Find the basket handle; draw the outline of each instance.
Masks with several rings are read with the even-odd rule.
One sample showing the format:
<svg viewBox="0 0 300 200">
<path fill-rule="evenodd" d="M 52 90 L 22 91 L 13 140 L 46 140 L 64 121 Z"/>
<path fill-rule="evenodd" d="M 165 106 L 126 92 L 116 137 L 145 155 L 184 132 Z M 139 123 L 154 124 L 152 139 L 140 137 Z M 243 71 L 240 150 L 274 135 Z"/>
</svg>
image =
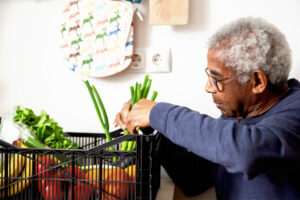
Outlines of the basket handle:
<svg viewBox="0 0 300 200">
<path fill-rule="evenodd" d="M 112 146 L 120 143 L 126 140 L 128 140 L 132 139 L 136 137 L 136 135 L 124 135 L 120 137 L 118 137 L 110 141 L 103 144 L 97 146 L 91 149 L 85 151 L 89 153 L 94 153 L 98 151 L 109 147 L 110 146 Z"/>
<path fill-rule="evenodd" d="M 0 140 L 0 146 L 2 146 L 6 148 L 11 148 L 18 149 L 18 148 L 7 142 L 1 139 Z"/>
</svg>

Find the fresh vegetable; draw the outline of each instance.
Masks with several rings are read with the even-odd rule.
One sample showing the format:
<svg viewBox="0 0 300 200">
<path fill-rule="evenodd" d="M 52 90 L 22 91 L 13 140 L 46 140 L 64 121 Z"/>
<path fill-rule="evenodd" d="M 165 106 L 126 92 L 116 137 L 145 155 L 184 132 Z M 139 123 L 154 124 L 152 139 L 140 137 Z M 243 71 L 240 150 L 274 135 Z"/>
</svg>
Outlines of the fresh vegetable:
<svg viewBox="0 0 300 200">
<path fill-rule="evenodd" d="M 22 124 L 27 126 L 33 134 L 33 138 L 29 136 L 22 139 L 28 146 L 35 148 L 45 148 L 45 146 L 40 144 L 39 140 L 40 141 L 49 147 L 57 149 L 77 149 L 78 145 L 75 143 L 73 143 L 68 139 L 64 137 L 63 129 L 52 119 L 49 116 L 43 109 L 40 114 L 36 116 L 32 109 L 26 108 L 23 109 L 18 105 L 14 119 L 14 121 Z"/>
<path fill-rule="evenodd" d="M 74 168 L 74 177 L 76 177 L 78 179 L 84 179 L 85 175 L 84 171 L 82 169 L 75 165 Z M 73 167 L 70 165 L 66 167 L 65 166 L 64 171 L 67 175 L 66 174 L 66 179 L 68 179 L 72 177 L 73 171 Z"/>
<path fill-rule="evenodd" d="M 37 161 L 41 163 L 37 168 L 37 173 L 43 172 L 38 175 L 38 190 L 42 195 L 43 199 L 47 200 L 54 199 L 63 199 L 68 192 L 68 196 L 70 200 L 88 200 L 92 197 L 93 193 L 93 189 L 91 185 L 85 181 L 85 173 L 77 166 L 72 166 L 70 165 L 63 168 L 58 168 L 54 170 L 49 170 L 50 166 L 54 166 L 56 163 L 53 159 L 48 156 L 43 156 Z M 72 195 L 72 186 L 71 181 L 74 181 L 73 196 Z M 68 191 L 65 191 L 67 189 L 68 187 Z"/>
<path fill-rule="evenodd" d="M 102 193 L 102 198 L 105 199 L 116 199 L 112 197 L 116 195 L 117 199 L 125 199 L 127 195 L 128 191 L 130 191 L 131 186 L 132 184 L 127 180 L 129 179 L 128 176 L 127 172 L 123 169 L 119 168 L 115 167 L 117 168 L 110 168 L 108 169 L 108 173 L 105 175 L 104 180 L 102 183 L 102 186 L 103 190 L 107 193 Z"/>
<path fill-rule="evenodd" d="M 147 98 L 151 87 L 152 81 L 152 79 L 149 79 L 149 75 L 146 75 L 143 82 L 143 85 L 142 85 L 137 82 L 136 81 L 135 87 L 131 86 L 130 85 L 131 101 L 131 107 L 133 107 L 135 103 L 139 101 L 140 99 L 145 98 L 145 99 Z M 136 142 L 134 141 L 124 141 L 122 144 L 121 150 L 126 151 L 124 150 L 130 151 L 134 149 L 136 145 Z M 150 100 L 154 102 L 156 98 L 158 93 L 157 91 L 153 91 L 153 92 L 152 96 Z M 126 135 L 131 134 L 127 131 L 129 130 L 124 130 L 124 135 Z M 137 131 L 139 131 L 139 127 L 137 127 Z"/>
<path fill-rule="evenodd" d="M 95 86 L 90 86 L 90 84 L 88 80 L 86 80 L 85 83 L 90 95 L 92 100 L 97 114 L 100 122 L 105 134 L 107 141 L 111 141 L 111 137 L 109 131 L 109 124 L 107 114 L 104 105 L 100 96 Z M 110 150 L 114 150 L 114 147 L 112 146 L 109 147 Z M 114 159 L 115 161 L 115 158 Z"/>
<path fill-rule="evenodd" d="M 125 172 L 127 172 L 129 177 L 129 180 L 134 181 L 136 180 L 136 165 L 129 165 L 129 166 L 125 168 Z"/>
<path fill-rule="evenodd" d="M 74 195 L 72 199 L 72 193 L 71 186 L 69 189 L 69 200 L 89 200 L 93 195 L 93 190 L 92 186 L 87 183 L 83 182 L 79 182 L 75 185 L 74 190 Z"/>
<path fill-rule="evenodd" d="M 56 164 L 55 160 L 52 158 L 48 156 L 39 156 L 37 160 L 36 169 L 36 171 L 38 175 L 38 179 L 44 178 L 48 178 L 53 176 L 55 171 L 54 169 L 50 170 L 50 167 L 55 166 Z"/>
<path fill-rule="evenodd" d="M 99 187 L 99 184 L 102 183 L 102 189 L 106 192 L 102 193 L 102 199 L 117 199 L 114 196 L 121 199 L 127 198 L 126 197 L 129 191 L 133 191 L 133 187 L 135 183 L 135 165 L 131 165 L 124 169 L 123 169 L 116 167 L 103 167 L 101 172 L 99 167 L 93 167 L 86 171 L 85 176 L 85 180 L 88 180 L 88 183 L 93 186 L 93 192 L 98 191 Z M 101 180 L 100 177 L 100 171 L 101 173 Z"/>
<path fill-rule="evenodd" d="M 35 170 L 37 175 L 38 180 L 37 183 L 38 187 L 38 191 L 41 192 L 45 190 L 45 186 L 44 182 L 47 181 L 49 181 L 45 179 L 53 178 L 56 173 L 57 172 L 53 169 L 51 169 L 51 167 L 56 165 L 56 163 L 54 159 L 48 156 L 39 156 L 36 162 L 36 166 Z"/>
<path fill-rule="evenodd" d="M 78 179 L 79 181 L 75 181 L 73 199 L 72 196 L 72 188 L 70 184 L 68 195 L 69 195 L 69 200 L 89 200 L 92 195 L 93 195 L 93 187 L 86 182 L 81 182 L 80 180 L 85 180 L 85 173 L 79 167 L 75 166 L 74 167 L 74 174 L 73 172 L 73 167 L 71 166 L 65 167 L 66 179 L 71 179 L 73 174 L 76 179 L 74 180 Z"/>
<path fill-rule="evenodd" d="M 99 183 L 101 182 L 100 175 L 100 168 L 97 166 L 92 166 L 92 167 L 88 169 L 85 173 L 85 180 L 88 180 L 88 183 L 93 186 L 94 190 L 94 192 L 95 190 L 96 192 L 99 187 Z M 106 168 L 102 168 L 102 171 L 101 178 L 104 179 L 105 175 L 108 174 L 108 169 Z M 90 167 L 89 165 L 88 167 Z"/>
<path fill-rule="evenodd" d="M 104 106 L 103 102 L 97 90 L 94 85 L 92 86 L 91 87 L 88 80 L 86 80 L 85 83 L 86 85 L 92 100 L 97 114 L 100 122 L 105 134 L 106 138 L 108 142 L 111 141 L 111 138 L 109 130 L 109 123 L 105 107 Z M 108 148 L 112 151 L 115 149 L 113 148 L 115 147 L 111 146 Z M 113 157 L 113 161 L 116 161 L 116 157 Z"/>
<path fill-rule="evenodd" d="M 49 179 L 44 180 L 41 186 L 41 193 L 44 200 L 61 199 L 65 198 L 64 197 L 64 185 L 62 181 L 59 180 L 63 178 L 63 176 L 60 172 L 56 172 L 54 176 L 52 176 L 53 180 Z"/>
<path fill-rule="evenodd" d="M 16 140 L 14 141 L 13 142 L 13 146 L 20 148 L 31 148 L 25 144 L 20 140 Z"/>
</svg>

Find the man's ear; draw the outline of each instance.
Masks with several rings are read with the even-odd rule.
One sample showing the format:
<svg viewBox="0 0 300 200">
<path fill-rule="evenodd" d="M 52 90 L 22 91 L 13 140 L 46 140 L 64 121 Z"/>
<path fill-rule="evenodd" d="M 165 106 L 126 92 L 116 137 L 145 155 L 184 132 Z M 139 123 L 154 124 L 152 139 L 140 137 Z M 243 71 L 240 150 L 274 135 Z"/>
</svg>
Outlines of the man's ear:
<svg viewBox="0 0 300 200">
<path fill-rule="evenodd" d="M 252 90 L 254 94 L 258 94 L 263 92 L 267 88 L 268 80 L 265 74 L 262 70 L 258 70 L 254 72 L 251 76 Z"/>
</svg>

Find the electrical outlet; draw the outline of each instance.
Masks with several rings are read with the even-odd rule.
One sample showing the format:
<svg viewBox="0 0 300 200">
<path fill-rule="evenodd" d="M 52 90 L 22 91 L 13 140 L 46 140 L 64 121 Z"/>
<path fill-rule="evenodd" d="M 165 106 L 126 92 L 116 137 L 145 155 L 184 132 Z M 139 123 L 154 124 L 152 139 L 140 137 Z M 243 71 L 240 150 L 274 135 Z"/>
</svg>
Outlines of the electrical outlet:
<svg viewBox="0 0 300 200">
<path fill-rule="evenodd" d="M 171 53 L 169 48 L 150 48 L 147 53 L 146 56 L 146 63 L 147 69 L 146 67 L 146 72 L 159 73 L 171 72 Z"/>
<path fill-rule="evenodd" d="M 169 48 L 137 48 L 134 53 L 132 62 L 129 67 L 128 70 L 133 72 L 142 73 L 161 73 L 170 72 L 171 70 L 171 52 Z"/>
<path fill-rule="evenodd" d="M 155 66 L 160 67 L 158 66 L 162 65 L 163 61 L 162 55 L 158 53 L 154 55 L 153 54 L 152 60 L 152 62 Z"/>
<path fill-rule="evenodd" d="M 136 50 L 138 51 L 135 51 L 133 55 L 131 65 L 130 63 L 129 70 L 131 71 L 140 72 L 144 72 L 145 68 L 145 51 L 141 50 Z"/>
</svg>

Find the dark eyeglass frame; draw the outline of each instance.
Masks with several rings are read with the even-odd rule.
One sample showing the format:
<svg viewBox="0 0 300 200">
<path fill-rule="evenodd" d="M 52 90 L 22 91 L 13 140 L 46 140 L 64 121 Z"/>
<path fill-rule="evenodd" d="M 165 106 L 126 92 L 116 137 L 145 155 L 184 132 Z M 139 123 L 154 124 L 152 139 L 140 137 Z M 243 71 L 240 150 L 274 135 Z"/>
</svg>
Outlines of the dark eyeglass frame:
<svg viewBox="0 0 300 200">
<path fill-rule="evenodd" d="M 211 78 L 210 72 L 207 67 L 206 69 L 205 67 L 205 71 L 208 77 L 216 91 L 221 92 L 224 90 L 224 85 L 230 82 L 236 78 L 236 77 L 221 79 L 223 80 L 217 80 L 212 77 Z"/>
</svg>

